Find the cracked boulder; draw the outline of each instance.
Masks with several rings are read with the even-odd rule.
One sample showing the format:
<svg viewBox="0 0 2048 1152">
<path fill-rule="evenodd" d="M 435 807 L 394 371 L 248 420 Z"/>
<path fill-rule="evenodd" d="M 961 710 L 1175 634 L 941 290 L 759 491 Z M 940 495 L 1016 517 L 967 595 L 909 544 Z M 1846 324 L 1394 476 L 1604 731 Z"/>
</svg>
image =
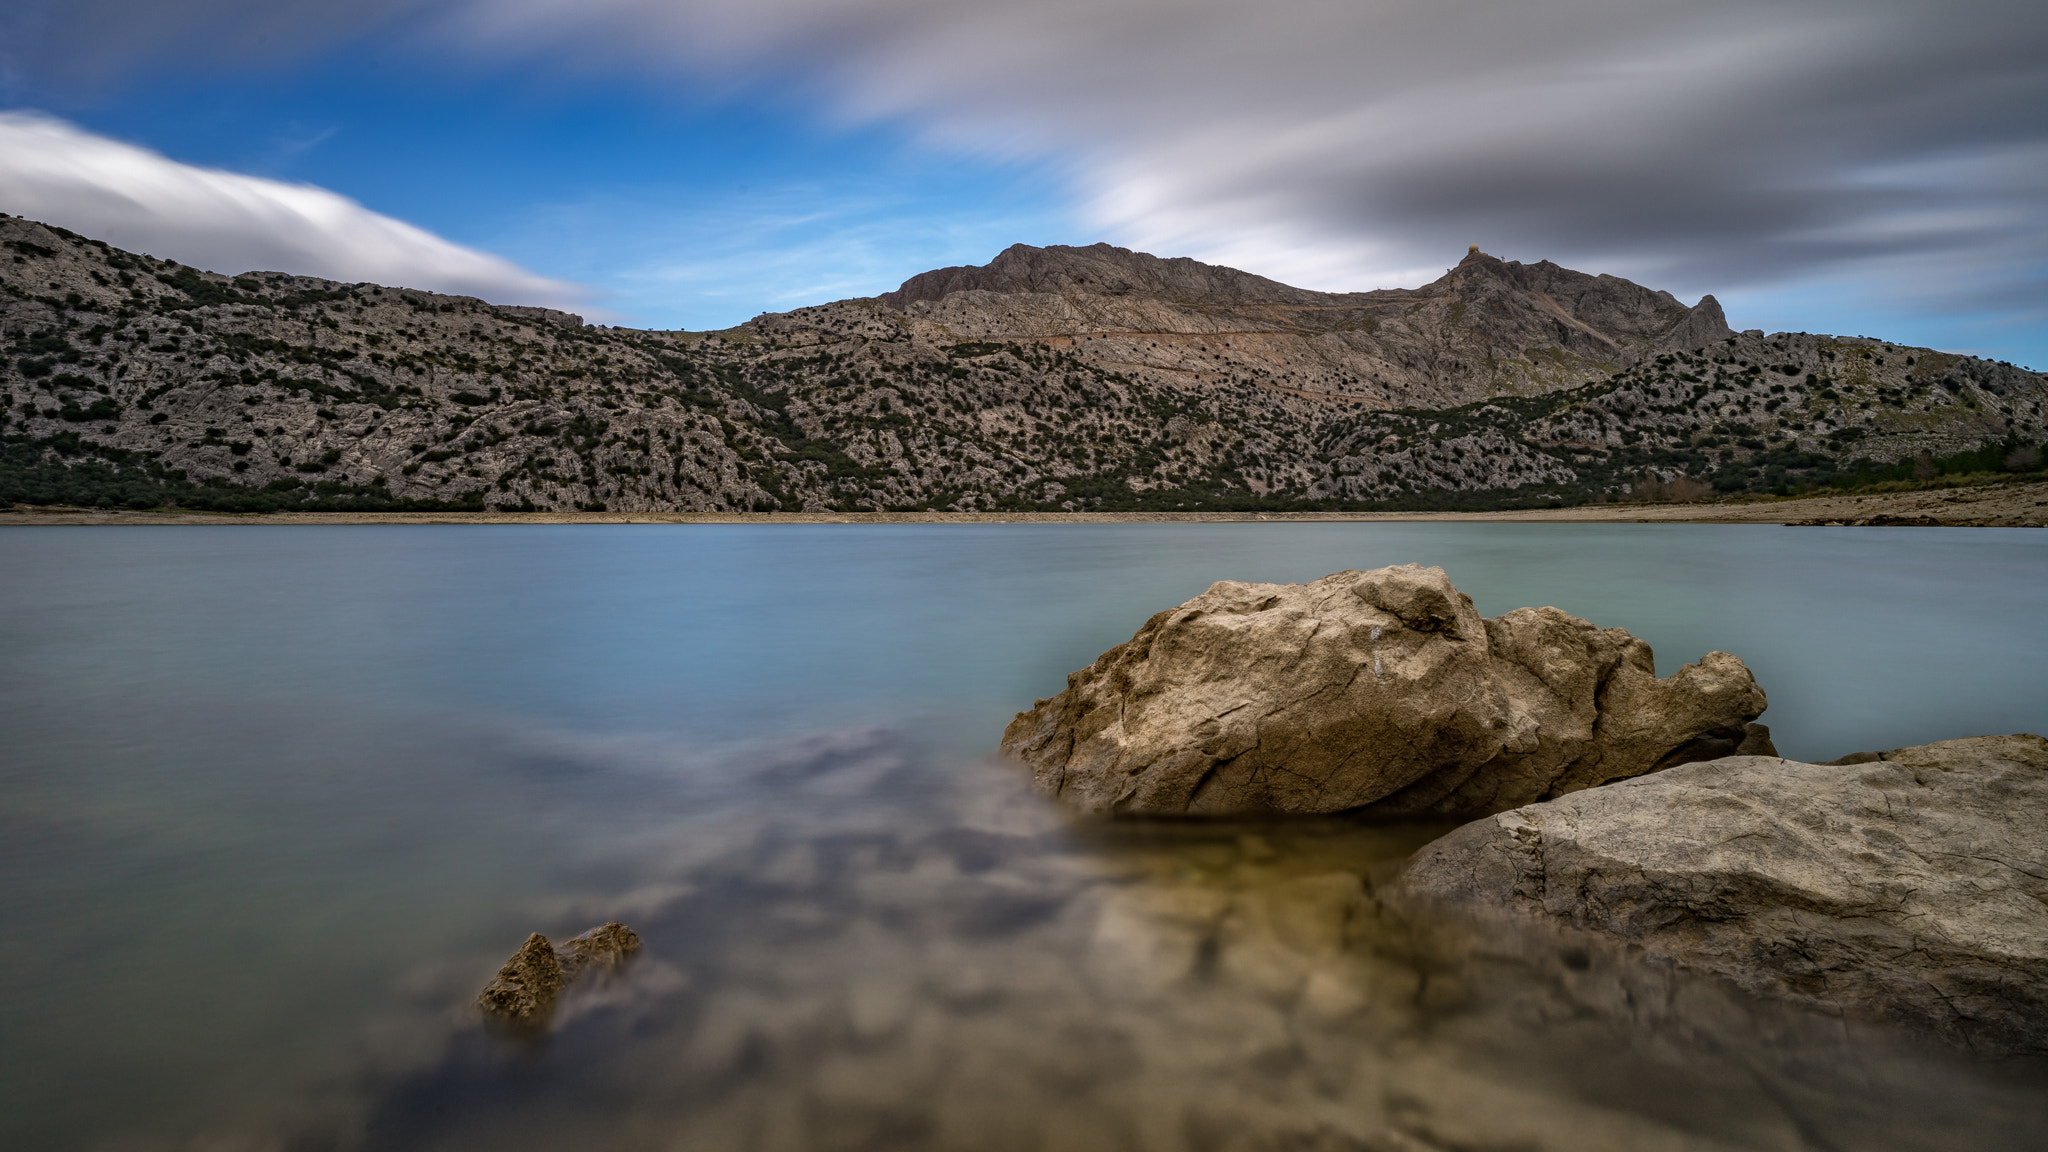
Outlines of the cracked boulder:
<svg viewBox="0 0 2048 1152">
<path fill-rule="evenodd" d="M 1650 647 L 1621 629 L 1603 629 L 1554 608 L 1525 608 L 1486 620 L 1438 568 L 1407 566 L 1338 573 L 1300 586 L 1219 582 L 1202 595 L 1151 618 L 1133 638 L 1069 677 L 1066 690 L 1016 717 L 1004 734 L 1003 749 L 1030 765 L 1038 788 L 1086 811 L 1139 815 L 1366 812 L 1388 815 L 1478 816 L 1692 761 L 1744 752 L 1774 752 L 1760 724 L 1766 698 L 1741 660 L 1719 651 L 1658 680 Z"/>
<path fill-rule="evenodd" d="M 1395 901 L 1588 930 L 1770 996 L 1911 1027 L 1987 1055 L 2048 1055 L 2048 741 L 2033 734 L 1962 739 L 1814 764 L 1748 755 L 1712 761 L 1508 811 L 1466 825 L 1421 850 L 1405 865 L 1392 890 Z"/>
</svg>

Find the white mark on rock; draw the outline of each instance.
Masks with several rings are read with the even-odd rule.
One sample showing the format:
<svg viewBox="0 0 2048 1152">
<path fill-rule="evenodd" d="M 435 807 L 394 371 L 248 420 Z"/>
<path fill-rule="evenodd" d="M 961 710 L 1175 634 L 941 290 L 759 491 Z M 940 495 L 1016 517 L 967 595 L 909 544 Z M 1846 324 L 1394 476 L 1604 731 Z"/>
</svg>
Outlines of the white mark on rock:
<svg viewBox="0 0 2048 1152">
<path fill-rule="evenodd" d="M 1381 674 L 1381 658 L 1375 657 L 1373 664 L 1374 675 L 1377 677 Z"/>
<path fill-rule="evenodd" d="M 1542 840 L 1541 829 L 1527 818 L 1518 810 L 1511 810 L 1494 816 L 1496 823 L 1516 841 L 1523 844 L 1538 843 Z"/>
<path fill-rule="evenodd" d="M 1376 643 L 1381 637 L 1383 630 L 1383 626 L 1377 625 L 1372 627 L 1369 636 L 1369 640 Z"/>
</svg>

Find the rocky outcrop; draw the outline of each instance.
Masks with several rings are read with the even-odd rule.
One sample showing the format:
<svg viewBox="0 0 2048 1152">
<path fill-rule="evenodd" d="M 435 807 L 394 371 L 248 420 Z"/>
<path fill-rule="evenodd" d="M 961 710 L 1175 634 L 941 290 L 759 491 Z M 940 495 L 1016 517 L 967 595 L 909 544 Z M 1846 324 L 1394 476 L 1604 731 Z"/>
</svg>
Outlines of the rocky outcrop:
<svg viewBox="0 0 2048 1152">
<path fill-rule="evenodd" d="M 1087 247 L 1013 245 L 984 266 L 952 267 L 919 274 L 878 302 L 974 339 L 1070 341 L 1093 364 L 1264 386 L 1397 408 L 1442 407 L 1502 394 L 1550 391 L 1607 378 L 1615 369 L 1661 351 L 1698 348 L 1732 335 L 1711 296 L 1691 310 L 1673 296 L 1618 277 L 1586 274 L 1545 261 L 1524 265 L 1473 249 L 1440 279 L 1419 288 L 1332 293 L 1297 288 L 1235 269 L 1099 244 Z"/>
<path fill-rule="evenodd" d="M 486 1017 L 500 1024 L 525 1029 L 540 1028 L 548 1022 L 564 989 L 592 971 L 617 970 L 642 946 L 636 934 L 622 923 L 611 921 L 576 936 L 557 948 L 538 932 L 531 935 L 479 994 L 476 1004 Z"/>
<path fill-rule="evenodd" d="M 587 931 L 565 942 L 556 949 L 565 982 L 572 982 L 590 970 L 617 970 L 641 948 L 641 942 L 632 930 L 620 922 L 612 921 Z"/>
<path fill-rule="evenodd" d="M 1410 565 L 1336 574 L 1302 586 L 1219 582 L 1199 597 L 1155 616 L 1131 639 L 1068 678 L 1068 689 L 1014 719 L 1002 747 L 1031 766 L 1038 788 L 1084 810 L 1128 814 L 1326 813 L 1361 809 L 1378 814 L 1480 815 L 1694 760 L 1723 756 L 1768 735 L 1748 724 L 1766 708 L 1765 697 L 1740 659 L 1718 651 L 1660 681 L 1649 646 L 1620 629 L 1603 629 L 1553 608 L 1525 608 L 1485 620 L 1439 569 Z"/>
<path fill-rule="evenodd" d="M 1467 825 L 1421 850 L 1404 869 L 1395 889 L 1401 900 L 1523 917 L 1593 930 L 1766 994 L 1909 1025 L 1985 1053 L 2048 1054 L 2048 740 L 2030 734 L 1955 740 L 1815 765 L 1752 755 L 1712 761 L 1508 811 Z"/>
<path fill-rule="evenodd" d="M 937 301 L 954 292 L 979 291 L 1007 294 L 1045 294 L 1112 297 L 1138 295 L 1184 304 L 1237 304 L 1254 303 L 1327 304 L 1330 294 L 1292 287 L 1260 276 L 1183 257 L 1166 259 L 1100 243 L 1087 247 L 1012 245 L 984 266 L 955 266 L 922 273 L 905 282 L 898 290 L 877 297 L 883 304 L 900 309 L 916 301 Z"/>
<path fill-rule="evenodd" d="M 544 1023 L 551 1014 L 564 983 L 562 969 L 553 947 L 544 936 L 534 932 L 504 965 L 478 996 L 477 1005 L 488 1017 L 510 1024 L 532 1026 Z"/>
<path fill-rule="evenodd" d="M 1706 295 L 1660 340 L 1662 349 L 1674 351 L 1688 351 L 1721 342 L 1735 335 L 1726 320 L 1724 311 L 1714 296 Z"/>
</svg>

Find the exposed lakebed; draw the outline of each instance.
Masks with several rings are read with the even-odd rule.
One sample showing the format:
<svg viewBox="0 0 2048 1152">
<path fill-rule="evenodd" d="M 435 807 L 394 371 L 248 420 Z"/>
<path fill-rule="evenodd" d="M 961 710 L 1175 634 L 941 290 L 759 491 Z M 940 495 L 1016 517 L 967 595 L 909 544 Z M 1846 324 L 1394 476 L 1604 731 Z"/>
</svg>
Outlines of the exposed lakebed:
<svg viewBox="0 0 2048 1152">
<path fill-rule="evenodd" d="M 2024 531 L 1601 525 L 1064 525 L 23 529 L 0 536 L 1 914 L 1 1144 L 43 1147 L 1257 1148 L 2026 1147 L 2048 1110 L 2048 1091 L 2028 1068 L 1975 1066 L 1887 1035 L 1753 1003 L 1716 985 L 1551 941 L 1463 938 L 1382 914 L 1374 886 L 1442 825 L 1073 823 L 988 756 L 1008 718 L 1145 621 L 1218 579 L 1292 581 L 1406 561 L 1443 566 L 1486 614 L 1549 603 L 1649 640 L 1664 674 L 1716 647 L 1742 655 L 1772 700 L 1765 719 L 1784 755 L 1804 759 L 2048 725 L 2048 540 Z M 632 923 L 646 947 L 624 977 L 572 996 L 545 1044 L 512 1044 L 463 1024 L 462 1006 L 530 930 L 566 936 L 610 917 Z"/>
</svg>

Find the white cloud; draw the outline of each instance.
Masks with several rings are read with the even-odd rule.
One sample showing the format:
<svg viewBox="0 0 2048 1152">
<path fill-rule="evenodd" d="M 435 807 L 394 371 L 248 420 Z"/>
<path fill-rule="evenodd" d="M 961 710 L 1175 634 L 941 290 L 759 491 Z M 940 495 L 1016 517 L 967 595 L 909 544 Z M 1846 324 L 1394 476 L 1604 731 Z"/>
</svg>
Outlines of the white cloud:
<svg viewBox="0 0 2048 1152">
<path fill-rule="evenodd" d="M 367 208 L 330 190 L 184 164 L 149 150 L 94 134 L 60 120 L 31 111 L 0 112 L 0 206 L 10 213 L 65 227 L 117 246 L 220 272 L 280 271 L 350 282 L 365 281 L 481 297 L 496 303 L 573 305 L 588 293 L 573 285 L 540 277 L 500 257 L 467 248 Z"/>
<path fill-rule="evenodd" d="M 1064 163 L 1091 219 L 1110 239 L 1166 254 L 1212 258 L 1313 287 L 1372 287 L 1435 273 L 1475 241 L 1505 257 L 1554 259 L 1696 293 L 1810 277 L 1879 259 L 1901 293 L 1944 297 L 1966 242 L 1866 226 L 1873 217 L 2007 215 L 2006 248 L 2048 258 L 2048 170 L 1994 186 L 1964 178 L 1904 188 L 1874 186 L 1867 174 L 2048 140 L 2048 9 L 2033 0 L 1710 0 L 1671 6 L 1622 0 L 1050 0 L 695 0 L 463 0 L 438 5 L 442 42 L 564 69 L 627 66 L 802 92 L 848 119 L 892 119 L 949 148 Z M 1943 277 L 1916 287 L 1915 253 L 1938 260 Z"/>
<path fill-rule="evenodd" d="M 891 121 L 948 150 L 1050 162 L 1070 175 L 1084 216 L 1108 239 L 1168 255 L 1195 255 L 1323 289 L 1413 283 L 1455 260 L 1472 241 L 1499 255 L 1626 274 L 1687 295 L 1834 283 L 1849 275 L 1908 309 L 1985 308 L 2011 318 L 2038 315 L 2048 257 L 2048 167 L 2017 165 L 1992 172 L 1974 158 L 2026 155 L 2048 144 L 2048 6 L 2034 0 L 1536 0 L 507 0 L 365 0 L 350 28 L 334 6 L 306 0 L 198 0 L 180 7 L 175 48 L 220 62 L 258 54 L 236 29 L 263 28 L 298 46 L 374 34 L 444 58 L 517 64 L 557 76 L 640 74 L 691 87 L 722 84 L 804 102 L 850 122 Z M 24 74 L 103 71 L 168 48 L 146 29 L 159 5 L 138 0 L 76 0 L 40 6 L 41 32 L 21 37 L 8 66 Z"/>
</svg>

